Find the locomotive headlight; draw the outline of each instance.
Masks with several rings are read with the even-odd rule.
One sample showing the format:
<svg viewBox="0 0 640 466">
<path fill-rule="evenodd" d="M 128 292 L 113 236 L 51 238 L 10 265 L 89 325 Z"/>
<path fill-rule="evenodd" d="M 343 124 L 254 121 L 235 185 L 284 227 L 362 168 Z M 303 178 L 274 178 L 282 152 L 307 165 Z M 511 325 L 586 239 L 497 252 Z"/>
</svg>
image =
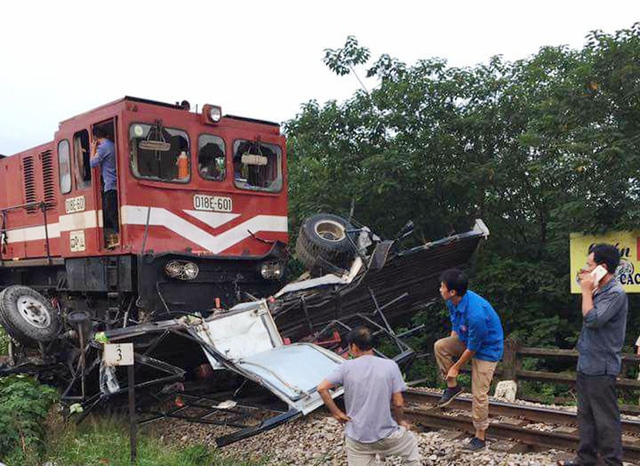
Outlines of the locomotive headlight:
<svg viewBox="0 0 640 466">
<path fill-rule="evenodd" d="M 197 277 L 199 273 L 199 269 L 197 265 L 194 263 L 190 262 L 186 262 L 183 267 L 183 280 L 193 280 Z"/>
<path fill-rule="evenodd" d="M 207 124 L 216 125 L 221 121 L 222 115 L 222 110 L 220 106 L 213 105 L 209 104 L 204 104 L 202 111 L 202 119 L 203 123 Z"/>
<path fill-rule="evenodd" d="M 280 262 L 274 261 L 276 262 L 266 262 L 262 264 L 260 269 L 261 275 L 264 279 L 278 280 L 282 277 L 283 273 L 283 267 Z"/>
<path fill-rule="evenodd" d="M 210 118 L 212 122 L 217 122 L 221 120 L 222 114 L 221 107 L 215 106 L 211 106 L 209 109 L 209 118 Z"/>
<path fill-rule="evenodd" d="M 174 278 L 178 278 L 181 273 L 182 269 L 182 264 L 178 261 L 169 261 L 165 266 L 165 272 L 169 277 Z"/>
<path fill-rule="evenodd" d="M 199 271 L 199 267 L 195 263 L 184 261 L 178 261 L 174 260 L 168 262 L 165 266 L 165 272 L 169 277 L 177 279 L 186 281 L 193 280 L 198 277 Z"/>
</svg>

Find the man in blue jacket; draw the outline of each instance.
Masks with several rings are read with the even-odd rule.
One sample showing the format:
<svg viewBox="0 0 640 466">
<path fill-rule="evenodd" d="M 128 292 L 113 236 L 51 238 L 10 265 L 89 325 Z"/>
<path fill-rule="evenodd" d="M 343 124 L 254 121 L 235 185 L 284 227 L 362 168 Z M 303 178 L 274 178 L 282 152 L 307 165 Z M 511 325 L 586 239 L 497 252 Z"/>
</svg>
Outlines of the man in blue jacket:
<svg viewBox="0 0 640 466">
<path fill-rule="evenodd" d="M 489 405 L 488 394 L 495 369 L 503 354 L 503 330 L 499 317 L 489 302 L 472 291 L 468 291 L 468 279 L 460 269 L 449 269 L 442 273 L 440 280 L 440 292 L 449 309 L 452 328 L 450 336 L 436 341 L 434 348 L 437 362 L 447 386 L 438 405 L 442 407 L 447 405 L 464 390 L 456 381 L 461 367 L 470 360 L 472 365 L 472 416 L 476 435 L 465 448 L 474 451 L 486 447 L 485 432 L 489 425 L 488 415 Z"/>
<path fill-rule="evenodd" d="M 98 126 L 94 126 L 92 131 L 94 138 L 91 147 L 90 166 L 93 168 L 100 166 L 103 183 L 103 206 L 104 224 L 106 228 L 110 228 L 117 236 L 118 230 L 118 207 L 117 186 L 115 145 L 105 130 Z M 117 238 L 112 238 L 109 245 L 114 247 L 117 243 Z"/>
</svg>

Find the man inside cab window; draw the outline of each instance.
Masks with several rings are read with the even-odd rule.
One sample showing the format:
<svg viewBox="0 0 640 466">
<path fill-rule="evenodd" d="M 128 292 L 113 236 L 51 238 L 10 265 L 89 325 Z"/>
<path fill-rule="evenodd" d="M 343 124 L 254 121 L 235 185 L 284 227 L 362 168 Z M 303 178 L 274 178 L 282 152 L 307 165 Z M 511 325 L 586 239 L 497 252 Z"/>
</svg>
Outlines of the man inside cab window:
<svg viewBox="0 0 640 466">
<path fill-rule="evenodd" d="M 94 126 L 92 132 L 94 137 L 91 147 L 91 155 L 90 164 L 92 168 L 100 166 L 103 183 L 103 207 L 105 224 L 105 228 L 109 228 L 117 235 L 118 231 L 118 206 L 115 149 L 115 145 L 105 130 L 98 126 Z M 113 246 L 118 241 L 117 236 L 109 239 L 109 246 Z"/>
</svg>

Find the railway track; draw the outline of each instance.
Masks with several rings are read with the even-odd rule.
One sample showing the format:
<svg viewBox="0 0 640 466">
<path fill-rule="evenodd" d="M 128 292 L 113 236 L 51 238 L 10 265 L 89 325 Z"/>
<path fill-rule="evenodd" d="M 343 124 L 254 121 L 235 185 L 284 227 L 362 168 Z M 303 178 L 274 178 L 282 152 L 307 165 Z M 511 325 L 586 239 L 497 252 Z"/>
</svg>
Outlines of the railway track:
<svg viewBox="0 0 640 466">
<path fill-rule="evenodd" d="M 492 420 L 489 430 L 490 437 L 513 440 L 532 447 L 571 450 L 576 448 L 579 440 L 576 426 L 577 420 L 576 413 L 545 408 L 498 401 L 491 401 L 489 410 Z M 471 398 L 458 397 L 446 408 L 442 409 L 434 407 L 441 394 L 411 390 L 404 394 L 409 405 L 404 412 L 419 425 L 431 428 L 450 430 L 458 430 L 474 433 L 471 417 L 454 413 L 457 411 L 471 412 Z M 622 420 L 624 459 L 635 464 L 640 463 L 640 421 L 632 420 Z M 540 424 L 545 424 L 545 430 L 540 430 Z"/>
</svg>

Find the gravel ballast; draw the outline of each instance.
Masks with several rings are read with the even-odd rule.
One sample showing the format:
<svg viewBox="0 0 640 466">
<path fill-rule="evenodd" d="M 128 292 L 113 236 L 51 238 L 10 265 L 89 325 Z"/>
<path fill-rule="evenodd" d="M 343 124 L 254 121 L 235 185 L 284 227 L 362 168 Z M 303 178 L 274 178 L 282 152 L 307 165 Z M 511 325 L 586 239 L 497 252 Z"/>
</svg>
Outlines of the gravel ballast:
<svg viewBox="0 0 640 466">
<path fill-rule="evenodd" d="M 284 465 L 326 465 L 347 466 L 344 444 L 343 426 L 327 414 L 323 412 L 290 422 L 265 433 L 246 439 L 223 448 L 221 452 L 226 456 L 247 459 L 266 459 L 269 466 Z M 464 437 L 454 439 L 455 433 L 438 431 L 417 433 L 424 464 L 428 466 L 444 465 L 477 466 L 483 465 L 520 466 L 532 466 L 555 465 L 558 458 L 569 458 L 570 454 L 553 450 L 537 453 L 509 453 L 503 450 L 504 442 L 489 442 L 488 449 L 473 453 L 462 450 L 467 441 Z M 221 435 L 225 432 L 224 428 L 195 424 L 174 420 L 166 420 L 155 424 L 158 434 L 169 440 L 184 444 L 204 444 L 215 445 L 215 437 Z M 403 464 L 398 458 L 389 458 L 379 464 L 387 466 Z"/>
</svg>

